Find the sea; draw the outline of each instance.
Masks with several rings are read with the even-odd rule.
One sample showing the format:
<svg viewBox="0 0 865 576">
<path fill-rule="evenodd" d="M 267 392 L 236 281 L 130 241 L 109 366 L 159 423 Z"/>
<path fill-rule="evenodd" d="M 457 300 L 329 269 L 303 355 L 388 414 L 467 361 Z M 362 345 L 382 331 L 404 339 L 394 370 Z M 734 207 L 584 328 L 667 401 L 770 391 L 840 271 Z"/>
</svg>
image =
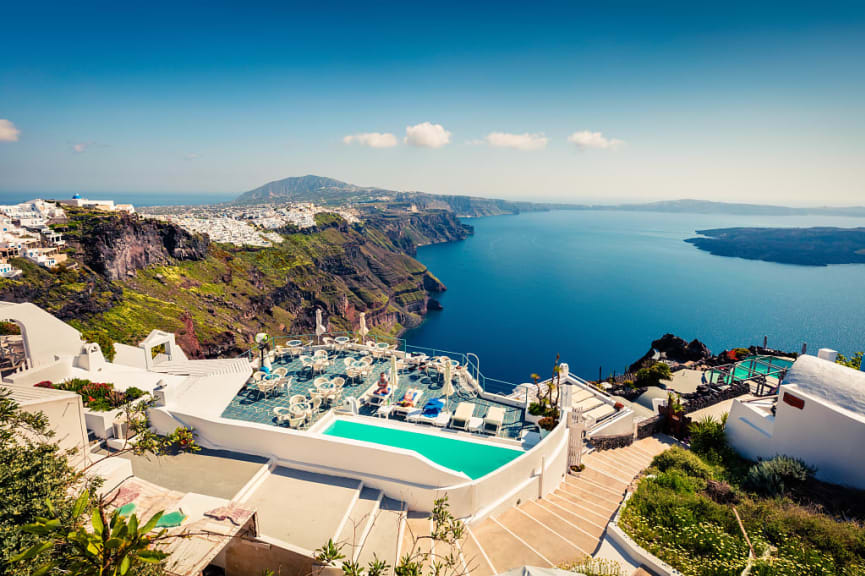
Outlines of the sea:
<svg viewBox="0 0 865 576">
<path fill-rule="evenodd" d="M 423 325 L 404 334 L 409 345 L 477 355 L 484 376 L 515 384 L 528 381 L 532 373 L 548 376 L 558 355 L 577 374 L 590 379 L 621 372 L 648 351 L 652 341 L 667 333 L 703 341 L 714 352 L 768 341 L 769 347 L 798 352 L 805 343 L 809 353 L 826 346 L 846 354 L 865 349 L 865 265 L 798 266 L 711 255 L 683 241 L 700 229 L 739 226 L 797 227 L 802 226 L 865 227 L 865 219 L 830 216 L 760 216 L 610 211 L 541 212 L 470 219 L 476 233 L 465 241 L 420 247 L 417 256 L 449 289 L 438 296 L 444 310 L 429 312 Z M 83 196 L 139 206 L 208 204 L 232 200 L 236 194 L 87 192 Z M 38 198 L 71 198 L 71 193 L 0 192 L 0 205 Z"/>
<path fill-rule="evenodd" d="M 683 241 L 700 229 L 739 226 L 797 227 L 802 226 L 865 227 L 865 219 L 821 216 L 755 216 L 607 211 L 556 211 L 470 219 L 476 233 L 466 241 L 421 247 L 417 256 L 449 289 L 438 297 L 444 310 L 430 312 L 422 325 L 405 334 L 408 344 L 478 355 L 483 375 L 512 383 L 529 382 L 532 372 L 547 378 L 558 354 L 574 373 L 591 379 L 621 372 L 650 349 L 651 342 L 666 333 L 704 342 L 713 352 L 740 346 L 761 345 L 765 336 L 770 347 L 799 352 L 805 343 L 812 354 L 824 346 L 848 354 L 865 348 L 865 264 L 806 267 L 710 255 Z"/>
</svg>

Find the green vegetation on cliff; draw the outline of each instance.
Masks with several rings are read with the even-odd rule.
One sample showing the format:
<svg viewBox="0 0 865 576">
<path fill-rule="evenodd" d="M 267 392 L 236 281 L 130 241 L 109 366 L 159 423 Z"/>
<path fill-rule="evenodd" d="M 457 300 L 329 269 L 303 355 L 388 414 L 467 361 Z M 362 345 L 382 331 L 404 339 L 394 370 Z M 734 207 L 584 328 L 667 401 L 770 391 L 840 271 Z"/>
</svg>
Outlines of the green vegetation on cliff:
<svg viewBox="0 0 865 576">
<path fill-rule="evenodd" d="M 255 333 L 265 331 L 272 334 L 311 333 L 314 327 L 315 309 L 321 307 L 332 331 L 356 329 L 358 312 L 365 311 L 372 330 L 393 335 L 420 322 L 425 313 L 429 291 L 444 290 L 443 284 L 407 252 L 413 252 L 417 241 L 430 242 L 462 238 L 471 231 L 449 214 L 421 215 L 409 220 L 381 218 L 350 226 L 336 215 L 320 214 L 315 229 L 283 235 L 283 242 L 268 248 L 245 248 L 209 243 L 163 222 L 75 210 L 66 224 L 59 227 L 70 240 L 71 266 L 49 271 L 22 260 L 14 263 L 25 272 L 18 280 L 0 279 L 0 300 L 32 301 L 82 329 L 90 340 L 136 343 L 155 328 L 175 333 L 185 352 L 196 357 L 210 357 L 247 350 Z"/>
</svg>

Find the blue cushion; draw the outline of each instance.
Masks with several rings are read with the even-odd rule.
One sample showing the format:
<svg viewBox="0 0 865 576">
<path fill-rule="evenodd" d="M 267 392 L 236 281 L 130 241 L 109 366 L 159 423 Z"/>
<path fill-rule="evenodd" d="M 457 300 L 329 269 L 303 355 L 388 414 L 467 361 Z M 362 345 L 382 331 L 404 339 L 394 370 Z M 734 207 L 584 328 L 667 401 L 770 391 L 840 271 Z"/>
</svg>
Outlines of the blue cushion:
<svg viewBox="0 0 865 576">
<path fill-rule="evenodd" d="M 444 407 L 444 403 L 441 399 L 435 398 L 437 399 L 432 399 L 427 401 L 424 408 L 435 408 L 440 410 Z"/>
</svg>

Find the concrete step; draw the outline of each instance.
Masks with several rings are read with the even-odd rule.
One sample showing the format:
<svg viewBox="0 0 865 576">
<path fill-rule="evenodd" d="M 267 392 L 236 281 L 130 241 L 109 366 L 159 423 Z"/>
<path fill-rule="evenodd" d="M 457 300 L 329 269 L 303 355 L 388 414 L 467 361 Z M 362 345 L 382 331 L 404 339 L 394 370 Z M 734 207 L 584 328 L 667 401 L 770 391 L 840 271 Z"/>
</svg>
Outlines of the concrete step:
<svg viewBox="0 0 865 576">
<path fill-rule="evenodd" d="M 582 502 L 576 502 L 566 497 L 558 496 L 551 494 L 545 499 L 536 502 L 541 505 L 548 503 L 553 506 L 548 507 L 554 511 L 561 509 L 565 510 L 574 515 L 574 517 L 579 518 L 579 522 L 575 522 L 580 528 L 593 535 L 597 536 L 604 531 L 609 520 L 613 513 L 611 512 L 603 512 L 591 509 Z"/>
<path fill-rule="evenodd" d="M 587 458 L 584 462 L 588 469 L 596 470 L 616 480 L 626 484 L 630 484 L 635 476 L 639 472 L 640 468 L 633 468 L 620 462 L 615 462 L 604 460 L 599 458 L 595 458 L 590 461 Z"/>
<path fill-rule="evenodd" d="M 472 527 L 471 530 L 480 549 L 482 549 L 497 574 L 515 568 L 526 565 L 549 567 L 554 565 L 525 542 L 509 531 L 500 524 L 492 519 L 487 519 Z"/>
<path fill-rule="evenodd" d="M 583 556 L 591 555 L 599 543 L 599 535 L 594 535 L 584 530 L 585 522 L 572 523 L 563 514 L 558 514 L 555 508 L 548 503 L 546 507 L 540 502 L 528 502 L 520 506 L 520 510 L 529 515 L 577 547 Z M 574 560 L 580 559 L 579 554 Z"/>
<path fill-rule="evenodd" d="M 588 466 L 580 472 L 571 474 L 579 478 L 589 480 L 597 484 L 601 487 L 611 491 L 619 495 L 623 494 L 630 482 L 622 480 L 614 476 L 610 473 L 602 471 L 596 468 L 593 468 Z"/>
<path fill-rule="evenodd" d="M 460 543 L 460 548 L 468 576 L 492 576 L 497 574 L 497 569 L 493 566 L 483 550 L 478 543 L 471 530 L 467 528 L 466 535 Z"/>
<path fill-rule="evenodd" d="M 594 452 L 584 457 L 583 462 L 598 462 L 626 470 L 632 473 L 638 472 L 648 466 L 651 462 L 651 458 L 636 454 L 626 448 L 606 451 Z"/>
<path fill-rule="evenodd" d="M 586 483 L 575 484 L 563 483 L 553 494 L 561 498 L 565 498 L 569 500 L 582 505 L 588 509 L 603 514 L 608 514 L 619 506 L 620 500 L 608 493 L 597 490 Z"/>
<path fill-rule="evenodd" d="M 569 486 L 579 486 L 598 494 L 603 497 L 616 502 L 620 501 L 625 492 L 626 485 L 620 483 L 616 483 L 611 479 L 593 470 L 586 469 L 577 474 L 570 474 L 566 476 L 565 483 Z"/>
<path fill-rule="evenodd" d="M 370 527 L 364 538 L 360 549 L 357 554 L 356 559 L 365 567 L 375 557 L 384 560 L 392 566 L 396 566 L 400 545 L 401 533 L 406 514 L 404 504 L 384 496 L 380 503 Z"/>
<path fill-rule="evenodd" d="M 246 502 L 257 511 L 261 533 L 265 535 L 311 551 L 321 547 L 340 530 L 347 510 L 351 508 L 356 500 L 361 486 L 357 480 L 312 473 L 280 467 L 276 467 L 247 498 Z"/>
<path fill-rule="evenodd" d="M 434 546 L 444 547 L 445 543 L 434 543 L 430 537 L 432 530 L 432 524 L 431 517 L 427 514 L 417 514 L 409 511 L 406 518 L 399 555 L 400 559 L 409 554 L 413 561 L 421 561 L 425 571 L 429 568 L 435 552 Z"/>
<path fill-rule="evenodd" d="M 354 558 L 377 512 L 383 495 L 381 491 L 364 487 L 347 515 L 339 532 L 334 539 L 337 544 L 342 546 L 343 554 L 348 558 Z"/>
<path fill-rule="evenodd" d="M 579 557 L 583 557 L 585 553 L 578 547 L 552 529 L 518 508 L 512 508 L 493 519 L 513 534 L 522 540 L 555 566 L 567 561 L 572 561 Z"/>
</svg>

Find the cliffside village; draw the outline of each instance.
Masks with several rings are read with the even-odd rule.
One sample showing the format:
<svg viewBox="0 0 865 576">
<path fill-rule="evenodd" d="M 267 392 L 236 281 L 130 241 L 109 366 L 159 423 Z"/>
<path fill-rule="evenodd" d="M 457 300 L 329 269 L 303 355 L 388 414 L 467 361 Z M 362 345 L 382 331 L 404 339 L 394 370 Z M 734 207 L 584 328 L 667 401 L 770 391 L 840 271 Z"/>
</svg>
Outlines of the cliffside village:
<svg viewBox="0 0 865 576">
<path fill-rule="evenodd" d="M 282 240 L 276 230 L 292 226 L 301 229 L 315 226 L 315 214 L 326 212 L 336 213 L 351 224 L 358 221 L 358 212 L 351 208 L 322 207 L 312 203 L 291 203 L 279 206 L 266 205 L 239 207 L 214 206 L 151 208 L 141 216 L 169 221 L 190 232 L 209 235 L 212 241 L 240 246 L 268 247 Z M 61 233 L 51 228 L 50 224 L 66 222 L 63 206 L 95 209 L 113 212 L 136 213 L 132 204 L 116 204 L 111 200 L 89 200 L 76 194 L 70 199 L 51 201 L 36 199 L 14 205 L 0 205 L 0 277 L 13 278 L 22 273 L 9 262 L 10 258 L 19 257 L 28 259 L 45 268 L 53 268 L 68 261 L 67 255 L 61 251 L 66 242 Z"/>
<path fill-rule="evenodd" d="M 48 224 L 66 221 L 66 216 L 62 205 L 121 212 L 134 213 L 134 207 L 130 204 L 116 204 L 111 200 L 89 200 L 76 195 L 70 199 L 53 202 L 37 199 L 13 205 L 0 205 L 0 277 L 13 278 L 21 274 L 21 270 L 14 268 L 7 260 L 12 257 L 20 257 L 28 259 L 45 268 L 53 268 L 67 261 L 67 255 L 60 251 L 66 243 L 61 234 L 51 228 Z"/>
<path fill-rule="evenodd" d="M 322 212 L 336 213 L 349 223 L 358 222 L 358 214 L 355 209 L 343 207 L 327 207 L 305 202 L 278 205 L 260 205 L 236 207 L 222 206 L 164 207 L 149 210 L 146 216 L 169 221 L 193 233 L 207 233 L 212 241 L 240 246 L 251 246 L 268 247 L 283 240 L 275 230 L 293 226 L 299 229 L 309 228 L 315 225 L 315 215 Z"/>
</svg>

